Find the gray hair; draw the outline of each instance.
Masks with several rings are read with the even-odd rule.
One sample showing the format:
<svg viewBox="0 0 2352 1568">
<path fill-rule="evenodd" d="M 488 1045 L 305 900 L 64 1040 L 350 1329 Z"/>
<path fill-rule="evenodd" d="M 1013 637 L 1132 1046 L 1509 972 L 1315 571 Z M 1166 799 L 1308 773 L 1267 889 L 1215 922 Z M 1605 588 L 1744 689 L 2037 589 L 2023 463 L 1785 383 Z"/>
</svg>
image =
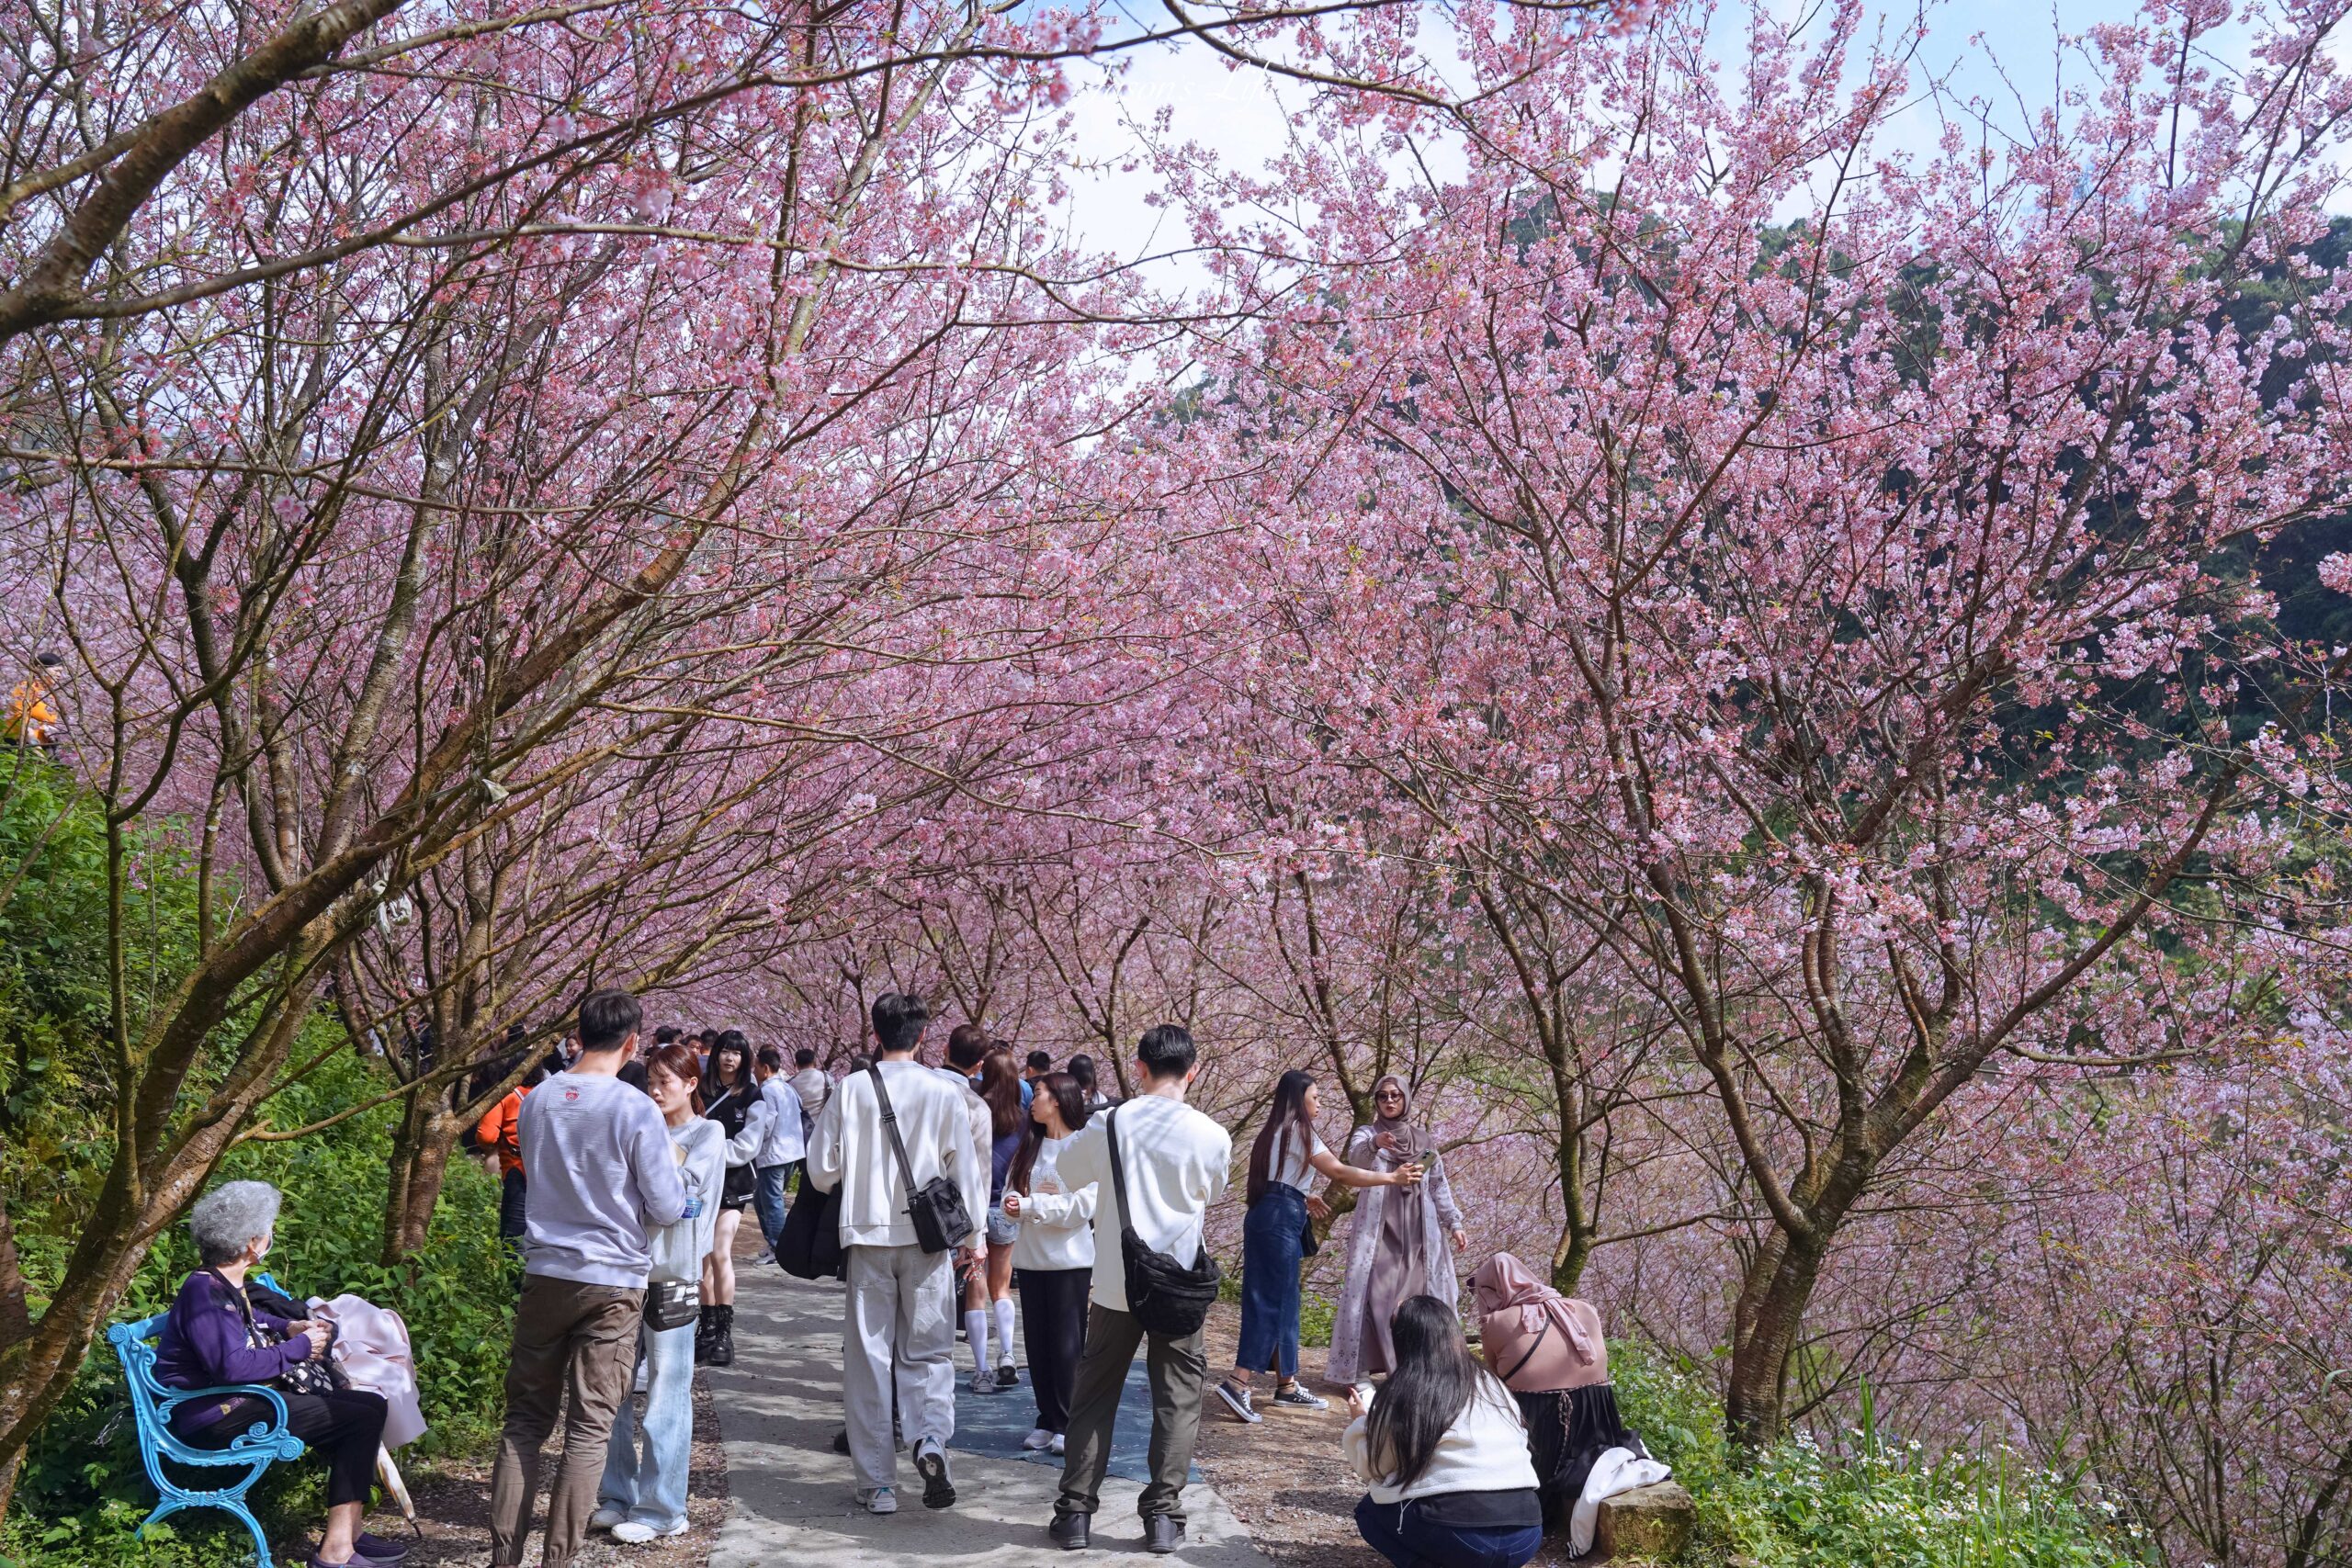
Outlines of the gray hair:
<svg viewBox="0 0 2352 1568">
<path fill-rule="evenodd" d="M 217 1265 L 233 1261 L 254 1239 L 271 1235 L 280 1208 L 281 1195 L 273 1185 L 260 1180 L 238 1180 L 221 1184 L 198 1200 L 191 1209 L 187 1223 L 204 1265 Z"/>
</svg>

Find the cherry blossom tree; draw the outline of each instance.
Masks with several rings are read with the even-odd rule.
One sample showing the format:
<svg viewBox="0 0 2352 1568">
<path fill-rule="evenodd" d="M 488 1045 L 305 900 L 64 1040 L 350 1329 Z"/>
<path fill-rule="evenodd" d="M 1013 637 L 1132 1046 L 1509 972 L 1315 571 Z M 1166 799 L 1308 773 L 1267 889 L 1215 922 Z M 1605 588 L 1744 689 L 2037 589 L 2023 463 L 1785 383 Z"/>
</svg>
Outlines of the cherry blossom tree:
<svg viewBox="0 0 2352 1568">
<path fill-rule="evenodd" d="M 1222 466 L 1227 570 L 1258 581 L 1264 637 L 1231 678 L 1286 707 L 1300 734 L 1422 813 L 1478 875 L 1584 929 L 1666 1019 L 1713 1107 L 1713 1143 L 1734 1150 L 1749 1232 L 1728 1337 L 1727 1419 L 1748 1442 L 1778 1436 L 1806 1314 L 1848 1223 L 1991 1070 L 2152 1061 L 2235 1049 L 2245 999 L 2189 955 L 2238 921 L 2277 922 L 2276 875 L 2295 852 L 2308 686 L 2266 679 L 2279 647 L 2260 591 L 2226 555 L 2346 503 L 2338 370 L 2346 281 L 2312 266 L 2346 88 L 2330 59 L 2334 13 L 2280 12 L 2238 79 L 2185 67 L 2206 16 L 2161 6 L 2086 38 L 2090 85 L 2004 151 L 1951 130 L 1930 153 L 1898 151 L 1888 123 L 1913 87 L 1901 41 L 1867 48 L 1850 6 L 1809 47 L 1770 12 L 1749 15 L 1749 62 L 1725 79 L 1706 64 L 1703 16 L 1666 10 L 1620 37 L 1521 14 L 1473 13 L 1463 36 L 1487 96 L 1446 122 L 1468 163 L 1459 180 L 1425 179 L 1419 111 L 1338 98 L 1262 186 L 1170 157 L 1170 185 L 1226 249 L 1236 312 L 1269 324 L 1219 336 L 1204 462 Z M 2288 279 L 2277 311 L 2242 327 L 2233 304 Z M 1283 218 L 1231 233 L 1223 215 L 1248 205 Z"/>
</svg>

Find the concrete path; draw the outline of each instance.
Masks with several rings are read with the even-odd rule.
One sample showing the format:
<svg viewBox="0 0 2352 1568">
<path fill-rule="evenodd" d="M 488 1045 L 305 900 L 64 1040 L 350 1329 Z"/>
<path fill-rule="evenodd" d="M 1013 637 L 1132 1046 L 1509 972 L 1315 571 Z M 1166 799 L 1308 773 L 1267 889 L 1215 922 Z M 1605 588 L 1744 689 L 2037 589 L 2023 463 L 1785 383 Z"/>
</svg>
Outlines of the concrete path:
<svg viewBox="0 0 2352 1568">
<path fill-rule="evenodd" d="M 851 1461 L 831 1450 L 841 1419 L 840 1388 L 842 1286 L 802 1282 L 747 1260 L 739 1264 L 734 1367 L 702 1370 L 715 1397 L 728 1465 L 729 1512 L 711 1551 L 711 1568 L 934 1568 L 946 1563 L 1035 1563 L 1051 1559 L 1078 1564 L 1141 1555 L 1136 1483 L 1114 1477 L 1105 1482 L 1090 1552 L 1066 1553 L 1054 1550 L 1046 1534 L 1060 1472 L 1054 1467 L 950 1450 L 960 1502 L 936 1513 L 921 1506 L 921 1483 L 902 1461 L 901 1512 L 878 1518 L 855 1508 Z M 1266 1568 L 1246 1531 L 1204 1482 L 1185 1488 L 1190 1540 L 1173 1561 L 1204 1568 Z"/>
</svg>

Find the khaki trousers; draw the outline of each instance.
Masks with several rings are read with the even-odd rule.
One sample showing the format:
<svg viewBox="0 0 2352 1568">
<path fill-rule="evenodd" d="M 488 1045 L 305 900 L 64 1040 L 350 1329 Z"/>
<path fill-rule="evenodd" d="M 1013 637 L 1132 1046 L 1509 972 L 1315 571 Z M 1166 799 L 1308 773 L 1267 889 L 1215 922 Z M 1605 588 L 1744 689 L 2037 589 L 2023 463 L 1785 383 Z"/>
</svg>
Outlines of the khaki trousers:
<svg viewBox="0 0 2352 1568">
<path fill-rule="evenodd" d="M 517 1308 L 505 1394 L 505 1421 L 493 1474 L 492 1504 L 492 1564 L 504 1568 L 519 1566 L 530 1528 L 539 1473 L 540 1452 L 567 1394 L 563 1451 L 551 1494 L 542 1562 L 548 1568 L 568 1568 L 594 1507 L 615 1414 L 630 1391 L 644 1291 L 526 1274 Z"/>
<path fill-rule="evenodd" d="M 1115 1416 L 1136 1350 L 1145 1346 L 1152 1410 L 1148 1461 L 1151 1478 L 1140 1495 L 1137 1511 L 1147 1520 L 1161 1514 L 1184 1523 L 1181 1500 L 1196 1440 L 1206 1379 L 1206 1360 L 1201 1331 L 1181 1340 L 1147 1335 L 1131 1313 L 1091 1305 L 1083 1352 L 1077 1371 L 1065 1442 L 1065 1469 L 1055 1513 L 1093 1515 L 1099 1505 L 1099 1490 L 1106 1471 Z"/>
</svg>

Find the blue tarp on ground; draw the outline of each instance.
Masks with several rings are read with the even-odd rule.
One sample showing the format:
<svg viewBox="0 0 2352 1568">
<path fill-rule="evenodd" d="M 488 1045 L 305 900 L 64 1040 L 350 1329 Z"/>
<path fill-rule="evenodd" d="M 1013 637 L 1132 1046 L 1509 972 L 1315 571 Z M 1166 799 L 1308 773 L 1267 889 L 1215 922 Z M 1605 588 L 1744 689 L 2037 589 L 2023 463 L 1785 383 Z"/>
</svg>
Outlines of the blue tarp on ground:
<svg viewBox="0 0 2352 1568">
<path fill-rule="evenodd" d="M 1009 1459 L 1061 1468 L 1062 1458 L 1023 1450 L 1021 1441 L 1035 1425 L 1035 1403 L 1024 1367 L 1022 1384 L 1001 1393 L 981 1395 L 971 1391 L 968 1354 L 962 1354 L 959 1341 L 956 1435 L 950 1447 L 994 1458 Z M 1139 1353 L 1131 1365 L 1115 1424 L 1109 1473 L 1141 1483 L 1148 1483 L 1148 1451 L 1151 1417 L 1145 1359 Z M 1196 1483 L 1203 1479 L 1196 1464 L 1189 1478 Z"/>
</svg>

